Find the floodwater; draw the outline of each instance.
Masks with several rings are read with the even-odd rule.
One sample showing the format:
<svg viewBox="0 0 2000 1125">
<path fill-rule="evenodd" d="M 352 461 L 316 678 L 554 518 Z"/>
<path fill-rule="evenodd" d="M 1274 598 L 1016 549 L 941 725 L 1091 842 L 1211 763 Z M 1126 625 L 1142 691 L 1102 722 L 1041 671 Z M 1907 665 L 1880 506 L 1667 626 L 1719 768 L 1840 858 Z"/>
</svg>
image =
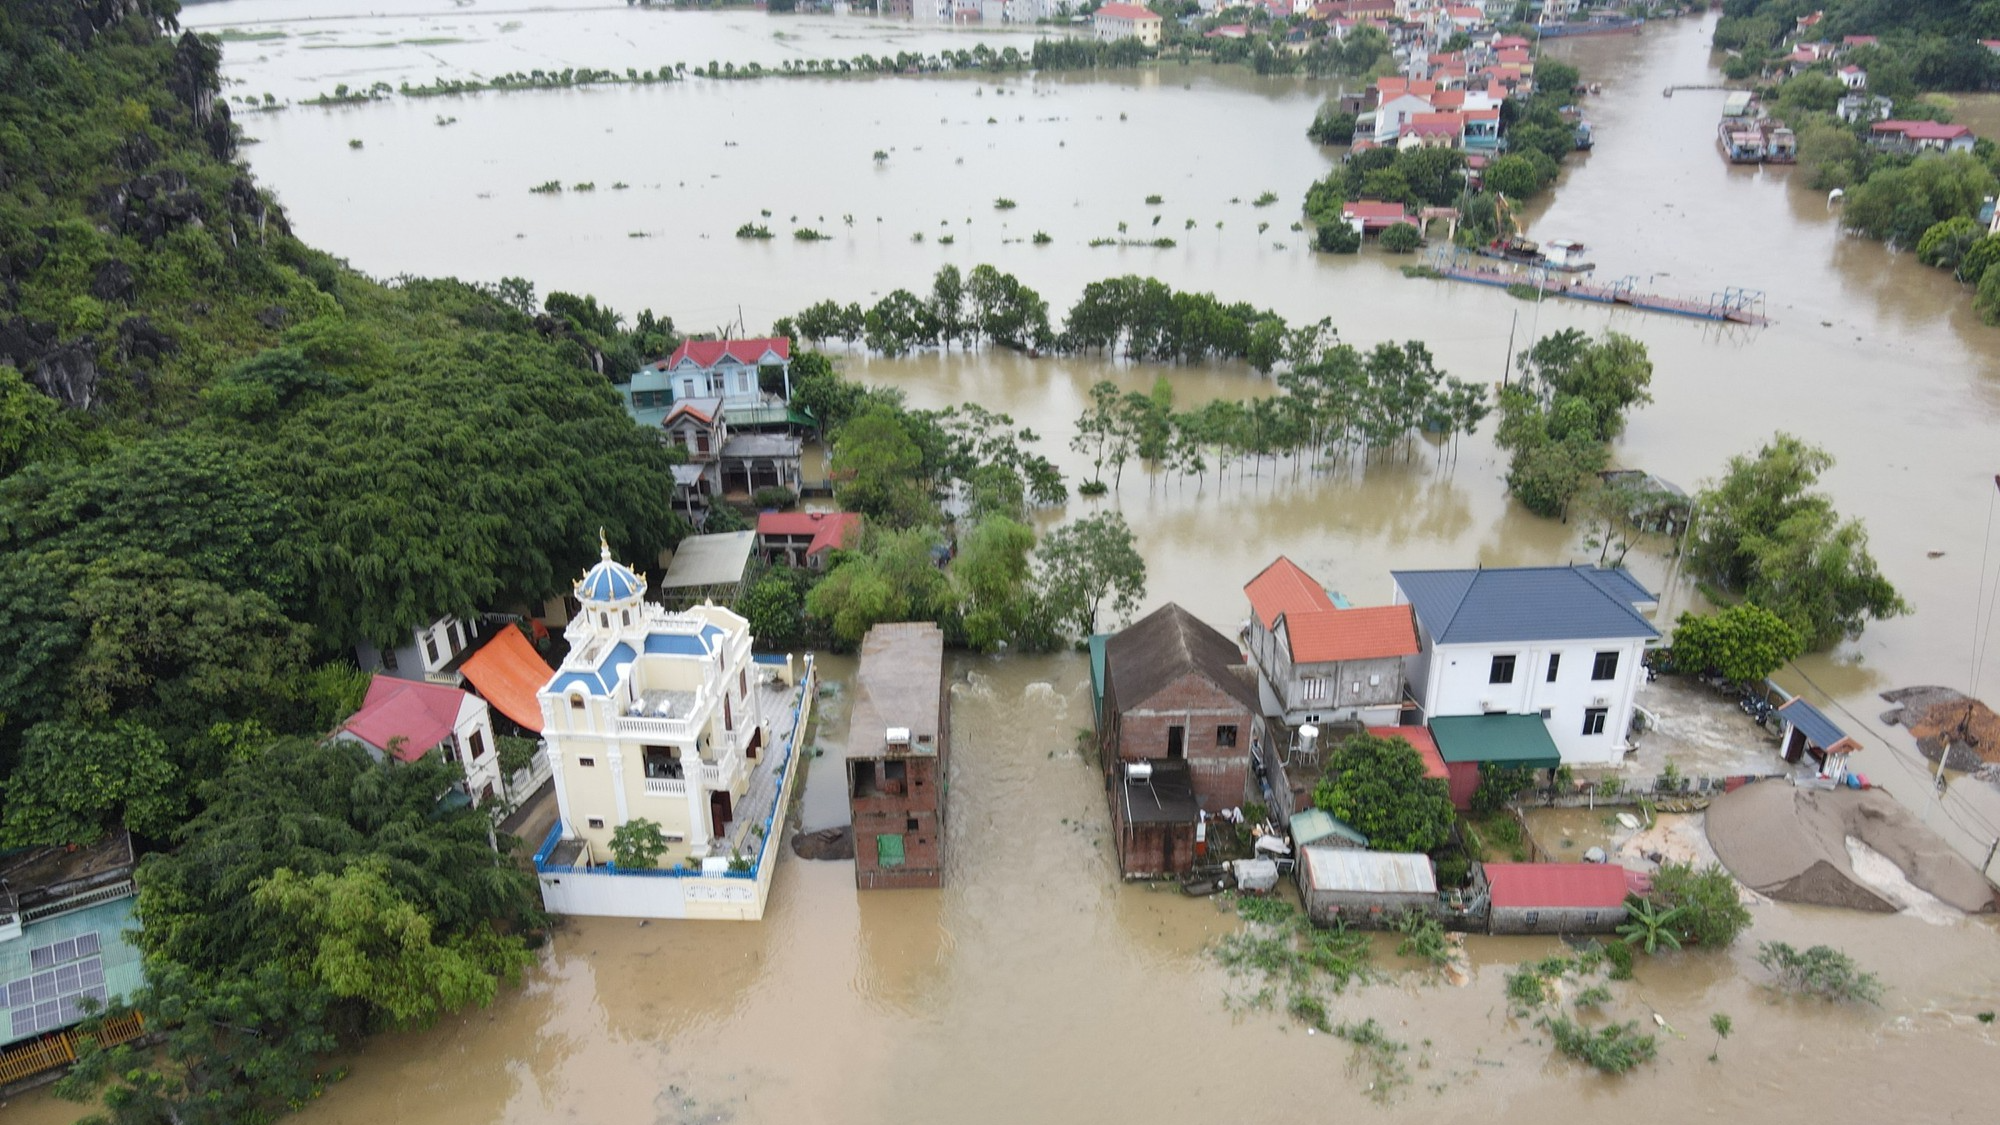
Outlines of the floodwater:
<svg viewBox="0 0 2000 1125">
<path fill-rule="evenodd" d="M 1824 482 L 1843 512 L 1866 520 L 1881 567 L 1917 610 L 1780 678 L 1827 699 L 1867 747 L 1857 766 L 1921 808 L 1921 769 L 1903 731 L 1880 725 L 1875 691 L 1915 683 L 1968 684 L 2000 402 L 2000 342 L 1949 278 L 1840 232 L 1822 197 L 1788 184 L 1787 170 L 1729 168 L 1713 149 L 1717 93 L 1658 94 L 1669 83 L 1715 81 L 1702 22 L 1558 46 L 1607 90 L 1589 106 L 1600 143 L 1531 214 L 1533 234 L 1585 240 L 1608 278 L 1628 274 L 1667 292 L 1762 289 L 1776 325 L 1757 331 L 1553 302 L 1539 307 L 1484 288 L 1403 279 L 1383 257 L 1318 258 L 1289 229 L 1306 184 L 1330 163 L 1302 134 L 1325 87 L 1200 67 L 1104 77 L 791 80 L 481 96 L 246 116 L 249 161 L 307 238 L 374 274 L 519 275 L 710 328 L 738 319 L 753 331 L 812 300 L 922 287 L 938 264 L 994 262 L 1065 308 L 1087 280 L 1132 271 L 1335 324 L 1354 342 L 1421 337 L 1455 375 L 1497 379 L 1508 347 L 1561 327 L 1631 332 L 1652 349 L 1656 402 L 1636 413 L 1615 457 L 1692 487 L 1781 428 L 1807 436 L 1840 458 Z M 847 865 L 785 860 L 762 925 L 570 921 L 521 990 L 427 1032 L 376 1038 L 348 1062 L 353 1074 L 300 1116 L 305 1123 L 1143 1121 L 1231 1116 L 1525 1121 L 1756 1116 L 1779 1120 L 1987 1120 L 2000 1032 L 1973 1017 L 2000 1006 L 2000 937 L 1990 919 L 1945 924 L 1764 903 L 1734 950 L 1647 960 L 1610 1009 L 1617 1019 L 1667 1019 L 1659 1062 L 1612 1081 L 1553 1058 L 1542 1036 L 1506 1015 L 1504 971 L 1555 946 L 1538 939 L 1473 939 L 1474 981 L 1462 990 L 1406 978 L 1352 992 L 1331 1005 L 1336 1020 L 1373 1016 L 1406 1043 L 1414 1084 L 1377 1108 L 1338 1043 L 1229 1002 L 1244 995 L 1202 951 L 1235 924 L 1214 903 L 1117 883 L 1100 789 L 1075 740 L 1090 720 L 1085 662 L 1070 656 L 956 659 L 948 888 L 857 896 Z M 1279 461 L 1182 482 L 1130 465 L 1111 499 L 1136 527 L 1150 568 L 1149 605 L 1173 599 L 1226 630 L 1244 615 L 1240 584 L 1282 551 L 1359 603 L 1387 598 L 1389 568 L 1591 559 L 1575 529 L 1526 515 L 1505 499 L 1489 428 L 1440 461 L 1434 449 L 1323 471 Z M 311 16 L 279 40 L 230 44 L 225 69 L 247 92 L 299 97 L 335 84 L 523 69 L 508 53 L 591 67 L 749 59 L 797 43 L 809 58 L 1002 40 L 996 32 L 579 6 L 241 1 L 187 9 L 189 24 L 216 28 Z M 1271 390 L 1242 367 L 1163 368 L 955 353 L 892 362 L 849 356 L 849 370 L 931 407 L 967 400 L 1012 413 L 1078 479 L 1085 466 L 1066 444 L 1092 381 L 1142 388 L 1164 373 L 1182 403 Z M 1760 987 L 1754 946 L 1770 939 L 1841 947 L 1888 984 L 1881 1008 L 1838 1009 L 1775 998 Z M 2000 795 L 1964 780 L 1928 819 L 1976 863 L 2000 825 Z M 832 706 L 804 801 L 814 827 L 837 817 L 842 707 Z M 1701 602 L 1654 544 L 1627 559 L 1674 613 Z M 302 28 L 390 40 L 460 36 L 476 43 L 305 50 Z M 1177 249 L 1087 249 L 1089 237 L 1152 234 L 1155 212 Z M 66 1121 L 69 1107 L 32 1097 L 10 1108 L 10 1121 Z M 598 183 L 589 194 L 528 195 L 549 178 Z M 1714 1064 L 1708 1016 L 1720 1010 L 1736 1021 Z M 757 219 L 782 237 L 752 244 L 729 234 Z M 835 238 L 793 242 L 791 214 Z"/>
</svg>

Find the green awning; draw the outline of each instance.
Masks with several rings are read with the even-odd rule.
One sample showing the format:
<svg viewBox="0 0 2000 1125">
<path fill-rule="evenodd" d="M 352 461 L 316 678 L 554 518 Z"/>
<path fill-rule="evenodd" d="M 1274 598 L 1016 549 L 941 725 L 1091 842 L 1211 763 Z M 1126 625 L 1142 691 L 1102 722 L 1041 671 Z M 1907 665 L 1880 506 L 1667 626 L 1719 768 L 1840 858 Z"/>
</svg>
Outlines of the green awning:
<svg viewBox="0 0 2000 1125">
<path fill-rule="evenodd" d="M 900 834 L 883 834 L 876 837 L 878 865 L 885 868 L 902 866 L 905 860 L 904 837 Z"/>
<path fill-rule="evenodd" d="M 1447 764 L 1480 763 L 1533 768 L 1557 768 L 1561 763 L 1560 754 L 1548 732 L 1545 721 L 1536 715 L 1491 714 L 1474 716 L 1433 717 L 1429 725 L 1441 756 Z"/>
</svg>

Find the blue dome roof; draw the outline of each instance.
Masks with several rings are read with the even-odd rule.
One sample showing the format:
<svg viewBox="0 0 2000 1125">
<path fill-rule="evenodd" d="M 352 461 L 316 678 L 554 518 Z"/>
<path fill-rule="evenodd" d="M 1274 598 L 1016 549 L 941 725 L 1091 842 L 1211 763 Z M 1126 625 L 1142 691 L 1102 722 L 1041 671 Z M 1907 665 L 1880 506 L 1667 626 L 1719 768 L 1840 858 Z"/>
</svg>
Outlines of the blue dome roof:
<svg viewBox="0 0 2000 1125">
<path fill-rule="evenodd" d="M 600 562 L 587 571 L 574 587 L 578 600 L 588 603 L 612 603 L 638 597 L 643 593 L 646 584 L 632 569 L 612 559 L 608 545 L 603 545 Z"/>
</svg>

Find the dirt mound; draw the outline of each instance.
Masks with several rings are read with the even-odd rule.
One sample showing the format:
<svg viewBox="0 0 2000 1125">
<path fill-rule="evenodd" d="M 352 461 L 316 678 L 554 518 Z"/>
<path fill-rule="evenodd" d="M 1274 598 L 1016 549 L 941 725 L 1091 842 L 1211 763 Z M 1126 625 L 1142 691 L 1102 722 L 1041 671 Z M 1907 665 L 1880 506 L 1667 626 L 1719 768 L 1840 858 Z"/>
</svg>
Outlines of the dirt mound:
<svg viewBox="0 0 2000 1125">
<path fill-rule="evenodd" d="M 1880 716 L 1884 722 L 1903 725 L 1911 731 L 1921 752 L 1933 762 L 1948 751 L 1945 768 L 1973 772 L 1983 765 L 2000 764 L 2000 715 L 1978 700 L 1948 688 L 1936 686 L 1918 686 L 1881 693 L 1882 698 L 1898 706 Z"/>
<path fill-rule="evenodd" d="M 850 860 L 854 858 L 854 845 L 851 826 L 841 826 L 808 832 L 800 832 L 791 838 L 791 848 L 799 858 L 810 860 Z"/>
<path fill-rule="evenodd" d="M 1715 799 L 1706 812 L 1707 835 L 1719 859 L 1737 879 L 1757 892 L 1782 901 L 1883 912 L 1897 911 L 1899 905 L 1856 874 L 1846 840 L 1854 837 L 1893 863 L 1911 883 L 1960 911 L 1977 912 L 1995 909 L 1994 891 L 1982 875 L 1883 791 L 1797 789 L 1779 780 L 1751 784 Z"/>
</svg>

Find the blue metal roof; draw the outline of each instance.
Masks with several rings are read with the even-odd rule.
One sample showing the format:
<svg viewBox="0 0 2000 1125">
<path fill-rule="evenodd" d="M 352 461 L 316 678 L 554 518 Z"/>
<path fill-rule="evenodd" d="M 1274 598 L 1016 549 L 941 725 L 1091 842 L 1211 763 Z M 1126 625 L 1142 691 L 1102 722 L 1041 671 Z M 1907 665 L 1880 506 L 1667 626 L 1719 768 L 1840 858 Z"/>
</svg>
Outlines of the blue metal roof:
<svg viewBox="0 0 2000 1125">
<path fill-rule="evenodd" d="M 575 671 L 559 674 L 545 691 L 553 693 L 563 693 L 572 687 L 580 687 L 589 694 L 596 696 L 604 696 L 608 694 L 596 673 Z"/>
<path fill-rule="evenodd" d="M 1435 644 L 1492 643 L 1658 637 L 1658 631 L 1635 607 L 1635 603 L 1658 600 L 1626 571 L 1589 567 L 1558 566 L 1391 572 L 1393 578 Z"/>
<path fill-rule="evenodd" d="M 616 688 L 621 679 L 620 667 L 630 665 L 636 658 L 636 652 L 627 644 L 619 642 L 598 665 L 597 675 L 607 694 Z"/>
<path fill-rule="evenodd" d="M 612 560 L 606 559 L 592 567 L 578 583 L 576 589 L 579 599 L 585 602 L 611 602 L 623 600 L 636 596 L 641 591 L 641 584 L 636 574 L 629 568 Z"/>
<path fill-rule="evenodd" d="M 687 634 L 655 634 L 647 636 L 644 646 L 645 654 L 653 655 L 703 656 L 708 652 L 707 646 L 701 637 Z"/>
<path fill-rule="evenodd" d="M 1846 733 L 1813 705 L 1802 698 L 1795 697 L 1779 708 L 1779 713 L 1811 742 L 1822 750 L 1839 750 L 1843 742 L 1851 742 Z"/>
</svg>

